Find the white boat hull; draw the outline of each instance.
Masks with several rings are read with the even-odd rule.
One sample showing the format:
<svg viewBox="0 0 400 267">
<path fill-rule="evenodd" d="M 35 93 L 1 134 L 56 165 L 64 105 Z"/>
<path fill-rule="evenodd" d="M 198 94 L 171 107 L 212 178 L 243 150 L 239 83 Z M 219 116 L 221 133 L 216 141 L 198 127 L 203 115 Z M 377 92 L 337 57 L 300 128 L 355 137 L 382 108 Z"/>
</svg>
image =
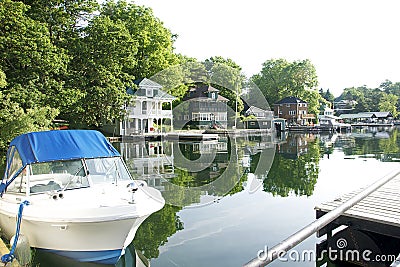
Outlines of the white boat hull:
<svg viewBox="0 0 400 267">
<path fill-rule="evenodd" d="M 108 264 L 114 264 L 123 253 L 125 248 L 131 243 L 140 224 L 152 213 L 162 208 L 165 203 L 154 199 L 149 193 L 155 193 L 154 188 L 147 188 L 136 193 L 140 203 L 147 203 L 146 211 L 141 211 L 136 204 L 130 204 L 125 201 L 125 205 L 116 205 L 98 206 L 79 204 L 76 200 L 78 190 L 64 193 L 64 198 L 49 203 L 49 199 L 32 199 L 32 204 L 24 208 L 21 226 L 21 234 L 27 238 L 31 247 L 48 251 L 80 261 L 96 262 Z M 19 203 L 7 196 L 0 200 L 0 225 L 2 234 L 9 239 L 15 234 L 17 214 Z M 67 202 L 69 199 L 75 199 L 71 202 Z M 62 205 L 63 200 L 66 204 Z"/>
</svg>

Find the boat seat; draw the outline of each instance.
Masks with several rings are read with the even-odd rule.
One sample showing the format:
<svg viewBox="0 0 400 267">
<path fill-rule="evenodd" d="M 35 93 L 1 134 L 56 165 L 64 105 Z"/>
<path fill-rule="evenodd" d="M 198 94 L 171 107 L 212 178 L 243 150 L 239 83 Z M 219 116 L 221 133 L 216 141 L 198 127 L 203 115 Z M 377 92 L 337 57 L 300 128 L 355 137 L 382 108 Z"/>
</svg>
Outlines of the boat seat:
<svg viewBox="0 0 400 267">
<path fill-rule="evenodd" d="M 33 193 L 38 193 L 48 191 L 55 191 L 60 190 L 62 189 L 59 183 L 52 181 L 50 181 L 46 184 L 35 184 L 35 185 L 30 187 L 30 192 Z"/>
<path fill-rule="evenodd" d="M 31 175 L 30 178 L 30 192 L 32 193 L 36 193 L 48 191 L 54 191 L 61 190 L 64 186 L 71 179 L 71 175 L 69 174 L 58 173 L 54 174 L 45 174 Z"/>
</svg>

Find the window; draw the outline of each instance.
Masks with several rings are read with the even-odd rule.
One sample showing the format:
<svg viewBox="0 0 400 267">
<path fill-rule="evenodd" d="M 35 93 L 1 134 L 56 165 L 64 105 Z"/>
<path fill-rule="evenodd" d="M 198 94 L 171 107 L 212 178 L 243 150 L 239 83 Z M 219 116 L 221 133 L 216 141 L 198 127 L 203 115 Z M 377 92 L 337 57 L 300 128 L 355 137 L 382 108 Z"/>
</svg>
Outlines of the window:
<svg viewBox="0 0 400 267">
<path fill-rule="evenodd" d="M 192 113 L 192 120 L 194 121 L 198 121 L 199 119 L 199 114 L 197 113 Z"/>
<path fill-rule="evenodd" d="M 19 153 L 15 146 L 12 146 L 9 150 L 8 155 L 9 161 L 7 162 L 7 166 L 6 168 L 8 173 L 7 174 L 7 179 L 9 179 L 13 177 L 22 167 L 22 161 L 20 157 Z"/>
<path fill-rule="evenodd" d="M 7 188 L 8 193 L 9 192 L 18 193 L 26 193 L 27 176 L 25 170 L 23 170 L 13 181 Z"/>
<path fill-rule="evenodd" d="M 289 115 L 296 115 L 296 110 L 290 110 L 289 113 Z"/>
<path fill-rule="evenodd" d="M 142 114 L 147 114 L 147 103 L 148 102 L 144 101 L 142 103 Z"/>
<path fill-rule="evenodd" d="M 107 182 L 112 182 L 116 185 L 118 181 L 125 180 L 131 180 L 130 176 L 127 170 L 120 157 L 114 157 L 110 158 L 103 158 L 87 159 L 86 162 L 88 171 L 93 182 L 95 184 Z"/>
<path fill-rule="evenodd" d="M 146 96 L 148 97 L 152 97 L 153 96 L 152 93 L 152 89 L 146 89 Z"/>
<path fill-rule="evenodd" d="M 85 188 L 89 186 L 89 183 L 86 170 L 85 169 L 82 160 L 71 160 L 67 161 L 62 161 L 38 163 L 31 165 L 31 173 L 29 174 L 30 186 L 30 193 L 34 194 L 52 191 L 57 191 L 71 189 Z M 26 172 L 23 172 L 21 179 L 17 180 L 14 187 L 19 192 L 25 192 L 26 184 Z"/>
</svg>

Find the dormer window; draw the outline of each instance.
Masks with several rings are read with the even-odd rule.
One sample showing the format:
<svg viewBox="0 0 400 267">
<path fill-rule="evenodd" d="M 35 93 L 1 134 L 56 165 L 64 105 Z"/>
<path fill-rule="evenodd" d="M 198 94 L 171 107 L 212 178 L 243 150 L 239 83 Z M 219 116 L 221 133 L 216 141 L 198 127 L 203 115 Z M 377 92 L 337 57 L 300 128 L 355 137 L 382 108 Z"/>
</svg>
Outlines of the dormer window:
<svg viewBox="0 0 400 267">
<path fill-rule="evenodd" d="M 152 91 L 154 90 L 150 89 L 146 89 L 146 96 L 148 97 L 152 97 L 153 96 Z"/>
<path fill-rule="evenodd" d="M 214 99 L 216 99 L 216 93 L 214 92 L 211 93 L 211 98 Z"/>
</svg>

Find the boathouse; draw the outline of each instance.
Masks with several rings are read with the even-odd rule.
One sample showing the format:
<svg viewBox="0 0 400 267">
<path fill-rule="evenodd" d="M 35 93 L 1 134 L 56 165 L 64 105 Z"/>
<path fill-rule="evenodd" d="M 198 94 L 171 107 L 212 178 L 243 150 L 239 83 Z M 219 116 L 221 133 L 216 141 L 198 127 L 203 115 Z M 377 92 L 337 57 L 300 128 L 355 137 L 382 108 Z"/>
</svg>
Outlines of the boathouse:
<svg viewBox="0 0 400 267">
<path fill-rule="evenodd" d="M 386 123 L 393 119 L 393 115 L 389 112 L 359 112 L 361 113 L 351 114 L 341 114 L 340 117 L 342 119 L 346 122 L 351 123 Z"/>
<path fill-rule="evenodd" d="M 262 109 L 255 106 L 250 106 L 244 113 L 247 119 L 244 121 L 246 130 L 247 129 L 272 129 L 273 113 L 272 111 Z"/>
</svg>

